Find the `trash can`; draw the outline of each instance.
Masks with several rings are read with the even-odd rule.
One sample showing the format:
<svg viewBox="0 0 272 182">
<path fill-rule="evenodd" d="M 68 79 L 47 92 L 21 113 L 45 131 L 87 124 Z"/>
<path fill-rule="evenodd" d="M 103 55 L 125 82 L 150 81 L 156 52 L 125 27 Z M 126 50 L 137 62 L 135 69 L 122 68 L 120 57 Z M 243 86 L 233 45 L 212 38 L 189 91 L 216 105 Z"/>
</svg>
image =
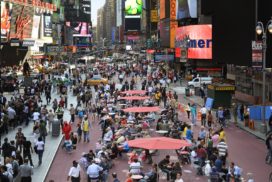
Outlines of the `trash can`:
<svg viewBox="0 0 272 182">
<path fill-rule="evenodd" d="M 60 121 L 58 119 L 54 119 L 54 121 L 52 123 L 52 136 L 54 137 L 58 137 L 60 134 Z"/>
<path fill-rule="evenodd" d="M 188 98 L 190 95 L 190 89 L 189 88 L 185 88 L 185 94 Z"/>
</svg>

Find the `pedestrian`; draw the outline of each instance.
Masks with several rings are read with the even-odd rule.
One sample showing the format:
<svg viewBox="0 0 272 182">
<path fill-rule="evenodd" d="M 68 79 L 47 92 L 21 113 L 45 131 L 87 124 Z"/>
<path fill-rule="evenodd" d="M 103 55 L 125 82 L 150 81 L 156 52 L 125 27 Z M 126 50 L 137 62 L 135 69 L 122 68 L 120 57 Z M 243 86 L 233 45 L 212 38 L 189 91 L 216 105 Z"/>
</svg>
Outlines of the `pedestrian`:
<svg viewBox="0 0 272 182">
<path fill-rule="evenodd" d="M 53 109 L 50 109 L 48 115 L 47 114 L 48 128 L 48 133 L 52 132 L 51 131 L 52 123 L 54 121 L 55 115 L 52 110 Z"/>
<path fill-rule="evenodd" d="M 18 132 L 17 132 L 15 137 L 16 141 L 16 150 L 18 150 L 18 147 L 20 152 L 22 151 L 22 146 L 24 134 L 22 132 L 22 128 L 18 128 Z"/>
<path fill-rule="evenodd" d="M 41 120 L 40 123 L 39 128 L 40 132 L 39 130 L 40 136 L 40 138 L 41 136 L 44 142 L 45 142 L 47 134 L 47 131 L 46 124 L 45 120 Z"/>
<path fill-rule="evenodd" d="M 6 164 L 5 161 L 6 158 L 11 156 L 11 151 L 12 153 L 10 143 L 8 142 L 8 138 L 5 138 L 4 141 L 3 145 L 2 143 L 2 147 L 1 150 L 2 148 L 2 153 L 4 160 L 4 164 Z"/>
<path fill-rule="evenodd" d="M 73 161 L 73 164 L 69 171 L 67 179 L 67 181 L 69 181 L 71 177 L 71 182 L 80 182 L 80 170 L 81 172 L 80 166 L 77 161 Z"/>
<path fill-rule="evenodd" d="M 208 127 L 211 128 L 213 123 L 213 117 L 210 109 L 208 112 L 207 120 L 208 122 Z"/>
<path fill-rule="evenodd" d="M 81 140 L 82 136 L 82 127 L 80 123 L 78 123 L 77 126 L 77 130 L 78 140 L 78 144 Z"/>
<path fill-rule="evenodd" d="M 72 143 L 73 149 L 74 150 L 76 150 L 76 148 L 78 141 L 77 133 L 75 133 L 71 132 L 71 138 L 70 138 Z"/>
<path fill-rule="evenodd" d="M 28 164 L 28 159 L 24 159 L 24 163 L 21 165 L 20 165 L 19 169 L 19 173 L 21 177 L 21 182 L 30 182 L 32 181 L 32 177 L 31 177 L 33 174 L 33 167 Z"/>
<path fill-rule="evenodd" d="M 34 146 L 35 151 L 38 155 L 39 160 L 38 165 L 39 167 L 42 163 L 42 160 L 44 149 L 45 144 L 44 143 L 41 137 L 39 137 L 37 143 L 36 141 L 35 148 Z"/>
<path fill-rule="evenodd" d="M 89 138 L 89 131 L 91 127 L 90 123 L 87 116 L 85 116 L 82 122 L 83 137 L 83 141 L 85 142 L 89 142 L 90 141 Z"/>
<path fill-rule="evenodd" d="M 62 134 L 63 132 L 64 136 L 65 141 L 69 141 L 70 139 L 71 134 L 70 136 L 70 134 L 72 130 L 72 128 L 70 124 L 68 124 L 65 120 L 64 125 L 62 129 Z"/>
<path fill-rule="evenodd" d="M 27 137 L 24 137 L 23 140 L 23 158 L 25 159 L 27 158 L 30 163 L 30 164 L 33 168 L 34 165 L 33 164 L 31 153 L 33 153 L 33 150 L 32 145 L 30 141 L 25 138 Z"/>
<path fill-rule="evenodd" d="M 89 182 L 92 180 L 98 180 L 99 182 L 100 176 L 100 172 L 103 171 L 103 168 L 96 164 L 94 160 L 92 160 L 90 165 L 89 165 L 87 169 L 88 181 Z"/>
<path fill-rule="evenodd" d="M 117 176 L 118 175 L 114 172 L 113 174 L 112 172 L 113 182 L 120 182 L 120 181 Z"/>
<path fill-rule="evenodd" d="M 194 125 L 196 125 L 196 119 L 197 115 L 196 106 L 197 105 L 193 104 L 190 106 L 191 117 L 193 118 L 191 118 L 193 126 Z"/>
<path fill-rule="evenodd" d="M 206 124 L 207 110 L 205 106 L 204 106 L 200 109 L 201 115 L 201 125 L 205 127 L 206 125 Z"/>
<path fill-rule="evenodd" d="M 190 103 L 189 102 L 185 108 L 186 113 L 187 111 L 187 115 L 188 119 L 190 119 L 191 107 Z"/>
<path fill-rule="evenodd" d="M 73 104 L 70 104 L 70 110 L 69 108 L 71 119 L 71 123 L 73 124 L 75 120 L 75 114 L 76 112 L 74 107 Z"/>
</svg>

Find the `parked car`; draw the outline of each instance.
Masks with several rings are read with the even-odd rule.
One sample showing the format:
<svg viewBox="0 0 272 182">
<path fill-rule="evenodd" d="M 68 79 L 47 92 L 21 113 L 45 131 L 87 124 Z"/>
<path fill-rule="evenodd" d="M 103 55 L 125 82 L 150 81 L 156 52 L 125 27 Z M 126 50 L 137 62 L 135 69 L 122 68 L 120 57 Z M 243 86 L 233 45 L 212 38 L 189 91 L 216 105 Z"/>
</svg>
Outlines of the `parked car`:
<svg viewBox="0 0 272 182">
<path fill-rule="evenodd" d="M 197 77 L 188 82 L 188 86 L 192 88 L 197 87 L 199 87 L 205 83 L 207 85 L 211 84 L 212 82 L 212 77 Z"/>
</svg>

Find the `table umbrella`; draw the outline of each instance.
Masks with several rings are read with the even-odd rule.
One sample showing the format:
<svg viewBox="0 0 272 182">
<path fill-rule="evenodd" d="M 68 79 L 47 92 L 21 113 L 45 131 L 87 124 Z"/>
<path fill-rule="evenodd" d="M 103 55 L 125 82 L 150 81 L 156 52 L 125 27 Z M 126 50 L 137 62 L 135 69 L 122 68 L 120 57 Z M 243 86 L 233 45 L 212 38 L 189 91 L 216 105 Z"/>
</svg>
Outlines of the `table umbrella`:
<svg viewBox="0 0 272 182">
<path fill-rule="evenodd" d="M 123 94 L 143 94 L 141 95 L 146 94 L 146 91 L 145 90 L 130 90 L 121 92 Z"/>
<path fill-rule="evenodd" d="M 141 138 L 133 140 L 128 141 L 128 143 L 129 147 L 146 149 L 151 150 L 169 150 L 171 149 L 176 150 L 182 148 L 182 147 L 191 146 L 191 144 L 185 140 L 169 138 L 170 137 L 154 137 L 150 138 Z"/>
<path fill-rule="evenodd" d="M 127 100 L 143 100 L 151 98 L 148 96 L 127 96 L 125 97 L 120 97 L 120 99 Z"/>
<path fill-rule="evenodd" d="M 153 112 L 160 111 L 160 108 L 156 106 L 154 107 L 132 107 L 124 109 L 122 110 L 125 112 L 137 112 L 141 113 L 148 112 Z"/>
</svg>

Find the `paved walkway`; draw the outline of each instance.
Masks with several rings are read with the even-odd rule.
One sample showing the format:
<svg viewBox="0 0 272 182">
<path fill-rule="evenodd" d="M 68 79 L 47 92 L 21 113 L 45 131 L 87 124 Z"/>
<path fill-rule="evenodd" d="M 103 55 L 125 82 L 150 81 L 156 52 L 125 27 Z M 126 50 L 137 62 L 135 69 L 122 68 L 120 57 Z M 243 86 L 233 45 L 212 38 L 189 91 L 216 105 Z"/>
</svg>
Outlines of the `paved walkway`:
<svg viewBox="0 0 272 182">
<path fill-rule="evenodd" d="M 45 149 L 45 151 L 43 157 L 43 162 L 41 166 L 38 166 L 38 155 L 34 153 L 33 152 L 32 156 L 34 167 L 34 173 L 32 179 L 33 182 L 40 182 L 44 181 L 44 180 L 52 162 L 55 156 L 55 154 L 62 139 L 61 133 L 59 137 L 52 137 L 50 132 L 46 138 Z M 32 141 L 33 142 L 34 141 L 33 132 L 33 123 L 29 123 L 28 127 L 24 125 L 16 128 L 15 130 L 11 129 L 7 135 L 2 136 L 2 139 L 1 144 L 6 136 L 9 140 L 15 140 L 15 136 L 17 131 L 19 127 L 22 127 L 22 131 L 28 140 Z M 68 102 L 71 103 L 76 104 L 76 98 L 69 92 L 68 94 L 69 98 Z M 68 120 L 69 122 L 70 118 L 69 111 L 65 109 L 64 116 L 64 120 Z M 54 98 L 60 99 L 60 96 L 55 93 L 52 93 L 52 102 Z M 10 94 L 5 93 L 5 95 L 9 101 L 12 95 Z M 43 104 L 47 103 L 46 102 L 45 98 L 46 97 L 42 96 Z M 47 110 L 52 108 L 52 104 L 51 104 L 47 106 Z M 16 178 L 16 182 L 18 181 L 19 182 L 21 180 Z M 3 158 L 0 160 L 3 161 Z"/>
</svg>

